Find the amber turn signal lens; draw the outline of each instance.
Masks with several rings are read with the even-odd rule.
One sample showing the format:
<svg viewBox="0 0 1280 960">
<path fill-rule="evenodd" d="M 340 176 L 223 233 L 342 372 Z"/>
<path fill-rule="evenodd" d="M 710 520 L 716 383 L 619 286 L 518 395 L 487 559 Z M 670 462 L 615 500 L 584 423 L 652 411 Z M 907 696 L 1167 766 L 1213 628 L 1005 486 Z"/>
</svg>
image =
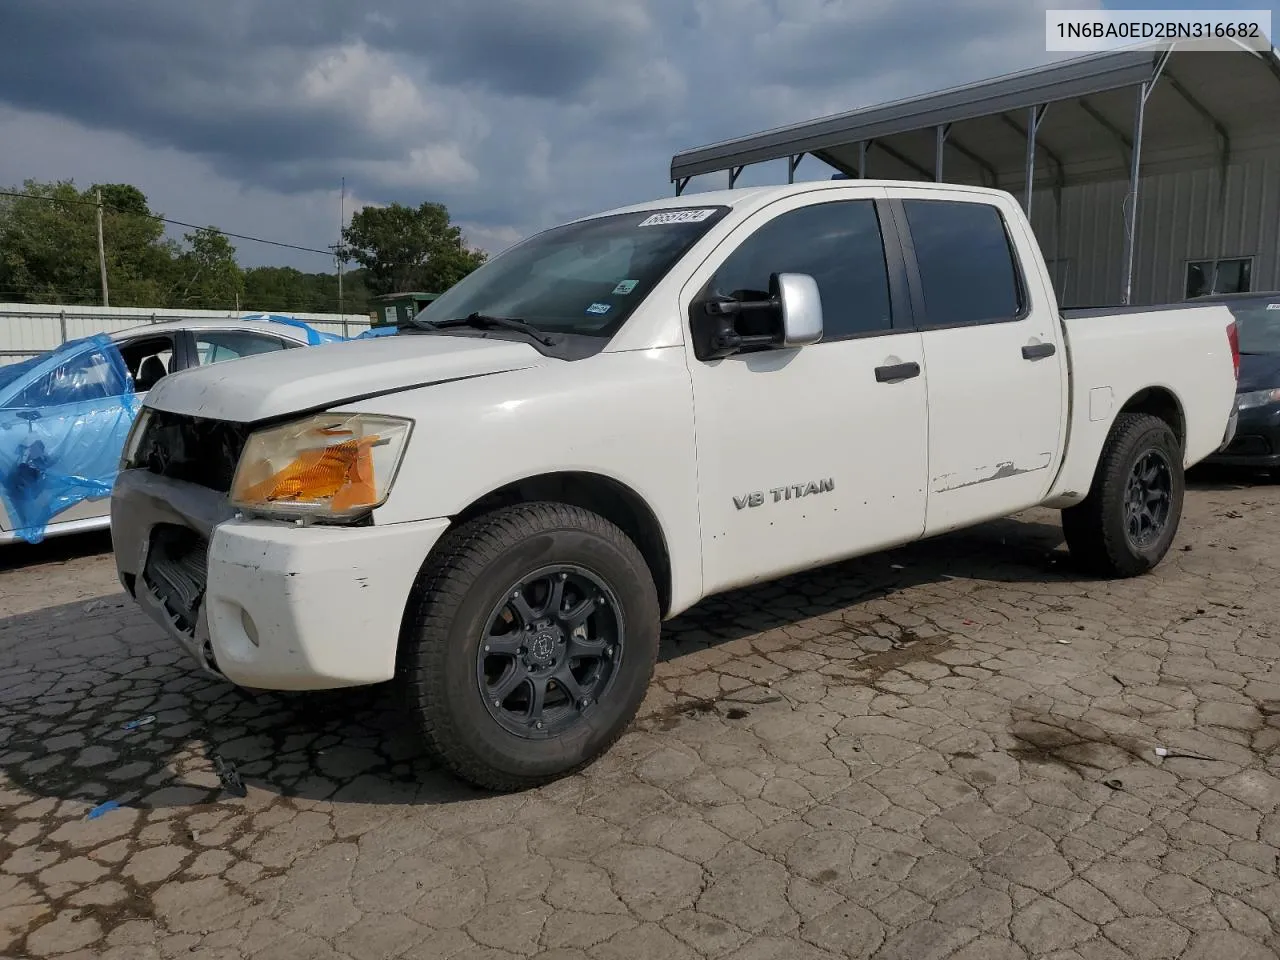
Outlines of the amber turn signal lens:
<svg viewBox="0 0 1280 960">
<path fill-rule="evenodd" d="M 408 439 L 412 423 L 398 418 L 360 414 L 323 414 L 257 432 L 250 437 L 240 458 L 231 491 L 231 502 L 244 511 L 302 518 L 309 517 L 353 518 L 379 506 L 387 498 Z"/>
<path fill-rule="evenodd" d="M 285 501 L 329 501 L 334 512 L 342 512 L 358 507 L 371 506 L 377 501 L 374 464 L 370 449 L 380 438 L 376 436 L 350 440 L 318 450 L 306 450 L 295 460 L 269 478 L 246 489 L 244 495 L 246 499 L 268 502 Z"/>
</svg>

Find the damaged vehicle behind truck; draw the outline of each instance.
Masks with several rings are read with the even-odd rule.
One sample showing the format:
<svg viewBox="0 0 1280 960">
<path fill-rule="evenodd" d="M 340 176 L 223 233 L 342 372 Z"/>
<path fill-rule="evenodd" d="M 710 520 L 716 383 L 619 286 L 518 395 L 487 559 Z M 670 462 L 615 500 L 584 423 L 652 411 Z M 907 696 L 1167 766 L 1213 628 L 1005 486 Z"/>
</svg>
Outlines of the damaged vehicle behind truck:
<svg viewBox="0 0 1280 960">
<path fill-rule="evenodd" d="M 1018 204 L 1004 192 L 936 184 L 846 181 L 719 192 L 634 206 L 555 227 L 506 250 L 435 301 L 402 334 L 196 370 L 163 380 L 150 393 L 128 440 L 111 510 L 121 583 L 200 667 L 252 689 L 307 690 L 397 681 L 429 747 L 456 775 L 489 789 L 518 789 L 566 775 L 608 750 L 642 705 L 658 651 L 660 623 L 710 595 L 1044 505 L 1061 509 L 1069 549 L 1090 571 L 1121 578 L 1150 571 L 1170 549 L 1183 505 L 1183 472 L 1230 439 L 1238 361 L 1231 313 L 1219 305 L 1061 315 L 1037 243 Z"/>
</svg>

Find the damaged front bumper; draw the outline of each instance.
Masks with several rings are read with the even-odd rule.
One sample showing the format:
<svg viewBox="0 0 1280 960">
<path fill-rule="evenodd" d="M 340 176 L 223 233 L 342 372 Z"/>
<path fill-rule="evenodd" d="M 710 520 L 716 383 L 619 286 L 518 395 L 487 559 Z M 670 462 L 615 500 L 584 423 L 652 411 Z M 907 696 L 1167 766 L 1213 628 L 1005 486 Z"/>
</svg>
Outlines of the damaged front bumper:
<svg viewBox="0 0 1280 960">
<path fill-rule="evenodd" d="M 311 525 L 237 518 L 222 492 L 136 468 L 120 472 L 112 498 L 112 527 L 117 567 L 123 586 L 158 624 L 204 669 L 243 686 L 257 689 L 306 690 L 370 684 L 393 678 L 402 617 L 415 579 L 431 548 L 450 525 L 447 519 L 362 527 Z"/>
</svg>

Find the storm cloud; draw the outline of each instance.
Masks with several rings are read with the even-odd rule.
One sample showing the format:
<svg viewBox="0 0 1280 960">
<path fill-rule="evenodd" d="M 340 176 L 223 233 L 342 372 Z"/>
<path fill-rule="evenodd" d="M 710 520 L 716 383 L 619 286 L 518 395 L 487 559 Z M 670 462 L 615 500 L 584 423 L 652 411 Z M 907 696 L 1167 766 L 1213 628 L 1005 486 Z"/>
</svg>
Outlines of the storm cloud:
<svg viewBox="0 0 1280 960">
<path fill-rule="evenodd" d="M 166 214 L 315 247 L 337 239 L 337 183 L 345 177 L 351 203 L 444 201 L 473 241 L 492 250 L 560 219 L 669 192 L 667 165 L 675 150 L 1044 62 L 1044 0 L 427 0 L 376 0 L 362 4 L 324 0 L 220 0 L 216 3 L 7 0 L 0 44 L 0 182 L 59 177 L 136 182 Z M 245 262 L 290 262 L 307 269 L 325 269 L 321 263 L 242 243 Z M 806 159 L 799 176 L 828 176 L 822 164 Z M 756 169 L 740 182 L 777 179 L 778 171 Z"/>
</svg>

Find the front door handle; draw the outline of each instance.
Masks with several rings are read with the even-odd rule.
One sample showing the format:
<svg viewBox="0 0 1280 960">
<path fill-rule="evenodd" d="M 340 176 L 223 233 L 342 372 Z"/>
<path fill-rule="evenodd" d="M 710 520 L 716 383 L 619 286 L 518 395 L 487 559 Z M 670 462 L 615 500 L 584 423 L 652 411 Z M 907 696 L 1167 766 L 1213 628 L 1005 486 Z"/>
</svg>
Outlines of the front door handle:
<svg viewBox="0 0 1280 960">
<path fill-rule="evenodd" d="M 1038 343 L 1040 344 L 1026 345 L 1021 348 L 1022 357 L 1027 360 L 1034 360 L 1046 358 L 1052 356 L 1056 353 L 1056 346 L 1052 343 Z"/>
<path fill-rule="evenodd" d="M 907 362 L 897 364 L 875 367 L 875 375 L 877 382 L 886 383 L 897 382 L 919 376 L 921 372 L 920 364 L 914 362 Z"/>
</svg>

